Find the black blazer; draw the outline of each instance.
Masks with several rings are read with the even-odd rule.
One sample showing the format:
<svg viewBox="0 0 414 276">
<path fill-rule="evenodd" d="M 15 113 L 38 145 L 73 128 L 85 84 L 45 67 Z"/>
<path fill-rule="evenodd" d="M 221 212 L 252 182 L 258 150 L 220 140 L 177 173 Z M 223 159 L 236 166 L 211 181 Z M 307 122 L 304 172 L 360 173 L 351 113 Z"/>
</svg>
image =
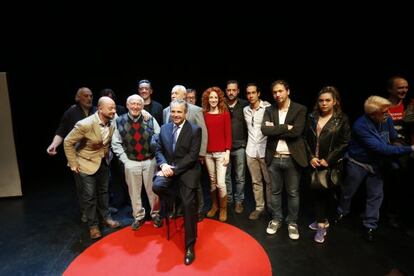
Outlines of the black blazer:
<svg viewBox="0 0 414 276">
<path fill-rule="evenodd" d="M 172 150 L 172 139 L 173 123 L 167 123 L 162 126 L 158 137 L 154 137 L 152 146 L 155 151 L 155 154 L 158 166 L 165 163 L 175 166 L 174 170 L 174 176 L 187 187 L 194 188 L 198 187 L 198 181 L 194 180 L 200 178 L 201 170 L 198 160 L 201 143 L 201 129 L 199 126 L 190 123 L 186 121 L 183 126 L 176 143 L 175 151 Z"/>
<path fill-rule="evenodd" d="M 304 129 L 306 117 L 307 108 L 300 104 L 291 101 L 284 124 L 279 124 L 279 110 L 277 105 L 275 104 L 266 108 L 263 119 L 261 129 L 263 135 L 267 136 L 266 152 L 265 157 L 266 164 L 270 166 L 275 153 L 277 144 L 280 139 L 284 139 L 295 162 L 302 167 L 306 167 L 308 166 L 304 141 L 302 135 Z M 266 121 L 274 122 L 274 126 L 265 126 Z M 288 125 L 293 125 L 292 129 L 288 130 Z"/>
</svg>

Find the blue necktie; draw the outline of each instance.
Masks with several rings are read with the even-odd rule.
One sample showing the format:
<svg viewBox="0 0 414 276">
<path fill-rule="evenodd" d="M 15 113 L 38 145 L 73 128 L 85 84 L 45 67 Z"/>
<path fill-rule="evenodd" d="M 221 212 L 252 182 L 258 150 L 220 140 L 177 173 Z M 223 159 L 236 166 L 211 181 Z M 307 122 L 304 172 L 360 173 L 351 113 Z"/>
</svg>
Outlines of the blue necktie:
<svg viewBox="0 0 414 276">
<path fill-rule="evenodd" d="M 173 142 L 172 147 L 173 147 L 173 151 L 175 151 L 175 148 L 178 134 L 177 130 L 180 128 L 178 126 L 174 124 L 173 128 L 172 137 Z"/>
</svg>

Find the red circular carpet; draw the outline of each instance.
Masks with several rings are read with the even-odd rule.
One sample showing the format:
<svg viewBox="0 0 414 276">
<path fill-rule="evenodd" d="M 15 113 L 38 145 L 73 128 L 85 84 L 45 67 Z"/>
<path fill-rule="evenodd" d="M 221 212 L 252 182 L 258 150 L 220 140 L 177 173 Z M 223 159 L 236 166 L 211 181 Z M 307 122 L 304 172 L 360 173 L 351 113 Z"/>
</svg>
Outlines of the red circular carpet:
<svg viewBox="0 0 414 276">
<path fill-rule="evenodd" d="M 210 219 L 204 219 L 198 226 L 198 237 L 195 249 L 196 259 L 191 265 L 187 266 L 183 264 L 184 252 L 184 232 L 182 219 L 177 219 L 177 229 L 172 221 L 170 225 L 171 237 L 169 242 L 166 237 L 166 227 L 155 229 L 150 221 L 137 231 L 132 231 L 129 226 L 109 235 L 98 241 L 88 248 L 71 263 L 64 273 L 65 276 L 74 275 L 156 275 L 163 274 L 184 276 L 185 275 L 272 275 L 271 264 L 265 251 L 257 241 L 245 232 L 231 225 Z"/>
</svg>

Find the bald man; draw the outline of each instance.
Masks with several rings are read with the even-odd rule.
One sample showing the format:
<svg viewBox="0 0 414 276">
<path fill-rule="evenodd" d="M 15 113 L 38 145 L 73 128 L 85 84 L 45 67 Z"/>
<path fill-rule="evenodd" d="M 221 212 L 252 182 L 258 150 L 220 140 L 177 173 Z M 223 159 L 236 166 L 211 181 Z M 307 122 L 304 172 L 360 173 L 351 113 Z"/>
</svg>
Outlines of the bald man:
<svg viewBox="0 0 414 276">
<path fill-rule="evenodd" d="M 85 118 L 95 112 L 96 108 L 92 104 L 93 96 L 92 91 L 86 87 L 82 87 L 77 90 L 75 97 L 76 104 L 71 106 L 63 115 L 60 122 L 59 126 L 55 133 L 53 140 L 46 150 L 48 154 L 52 156 L 57 154 L 57 149 L 62 142 L 64 138 L 70 131 L 78 121 Z"/>
<path fill-rule="evenodd" d="M 109 159 L 109 153 L 112 135 L 115 129 L 114 125 L 112 121 L 116 113 L 116 107 L 115 103 L 111 98 L 104 96 L 99 99 L 98 104 L 98 111 L 92 115 L 78 122 L 64 140 L 64 149 L 68 161 L 68 165 L 74 173 L 79 175 L 82 189 L 82 198 L 90 234 L 91 239 L 96 239 L 102 236 L 99 226 L 99 222 L 98 218 L 103 218 L 103 224 L 111 228 L 116 228 L 120 226 L 120 223 L 112 219 L 108 207 Z"/>
<path fill-rule="evenodd" d="M 200 150 L 199 155 L 200 157 L 204 157 L 206 153 L 207 143 L 207 130 L 204 119 L 203 113 L 201 108 L 192 104 L 188 104 L 188 110 L 186 119 L 191 123 L 197 125 L 201 128 L 202 132 L 202 138 Z M 186 88 L 182 85 L 176 85 L 172 88 L 171 95 L 171 103 L 175 100 L 186 100 L 186 96 L 187 92 Z M 163 124 L 170 122 L 170 106 L 169 106 L 163 110 Z"/>
<path fill-rule="evenodd" d="M 83 119 L 92 114 L 96 111 L 96 107 L 92 105 L 93 97 L 92 91 L 87 87 L 82 87 L 77 90 L 75 97 L 76 104 L 72 105 L 70 108 L 65 111 L 62 117 L 58 127 L 51 143 L 48 147 L 46 151 L 50 156 L 55 156 L 57 153 L 57 148 L 62 144 L 63 140 L 67 135 L 73 128 L 77 122 Z M 83 206 L 81 186 L 79 179 L 78 174 L 74 174 L 74 176 L 81 215 L 81 222 L 86 222 L 87 221 Z"/>
</svg>

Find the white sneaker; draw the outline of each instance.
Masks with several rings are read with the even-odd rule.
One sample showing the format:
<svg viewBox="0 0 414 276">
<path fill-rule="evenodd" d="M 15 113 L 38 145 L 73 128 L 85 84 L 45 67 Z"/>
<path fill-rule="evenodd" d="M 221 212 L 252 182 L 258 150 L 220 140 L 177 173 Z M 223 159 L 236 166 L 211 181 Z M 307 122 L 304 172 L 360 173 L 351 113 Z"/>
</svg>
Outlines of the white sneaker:
<svg viewBox="0 0 414 276">
<path fill-rule="evenodd" d="M 281 224 L 279 221 L 275 220 L 271 220 L 269 223 L 267 228 L 266 231 L 269 234 L 275 234 L 279 228 L 280 228 Z"/>
<path fill-rule="evenodd" d="M 288 225 L 288 230 L 289 238 L 293 240 L 295 240 L 299 239 L 299 233 L 297 224 L 293 223 L 292 223 Z"/>
</svg>

